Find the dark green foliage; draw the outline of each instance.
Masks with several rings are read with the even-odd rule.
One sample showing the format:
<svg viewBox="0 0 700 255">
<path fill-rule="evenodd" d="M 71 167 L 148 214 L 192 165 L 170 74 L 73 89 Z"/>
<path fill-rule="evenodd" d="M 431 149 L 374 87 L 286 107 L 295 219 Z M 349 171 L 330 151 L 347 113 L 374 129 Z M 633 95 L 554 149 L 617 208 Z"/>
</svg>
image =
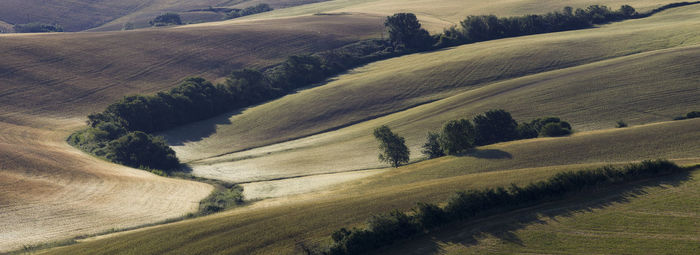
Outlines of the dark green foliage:
<svg viewBox="0 0 700 255">
<path fill-rule="evenodd" d="M 64 32 L 63 27 L 57 24 L 47 24 L 35 22 L 31 22 L 33 23 L 22 24 L 18 24 L 14 26 L 14 28 L 15 32 L 20 33 L 33 33 L 56 32 Z"/>
<path fill-rule="evenodd" d="M 408 163 L 409 159 L 410 152 L 405 143 L 405 139 L 397 134 L 393 133 L 388 126 L 384 125 L 374 130 L 374 137 L 378 140 L 380 152 L 379 157 L 379 161 L 390 163 L 394 167 L 398 167 L 403 164 Z"/>
<path fill-rule="evenodd" d="M 548 123 L 541 128 L 540 134 L 543 136 L 554 137 L 565 136 L 571 134 L 571 129 L 565 125 L 561 122 L 556 122 L 558 123 Z"/>
<path fill-rule="evenodd" d="M 616 128 L 623 128 L 628 126 L 627 123 L 622 120 L 620 120 L 616 122 Z"/>
<path fill-rule="evenodd" d="M 578 9 L 574 10 L 570 7 L 565 7 L 561 12 L 552 12 L 542 15 L 528 15 L 517 17 L 499 18 L 493 15 L 473 16 L 469 16 L 460 22 L 461 30 L 454 28 L 445 31 L 442 35 L 438 36 L 438 42 L 437 46 L 441 47 L 510 37 L 579 29 L 592 27 L 593 25 L 628 19 L 641 17 L 634 8 L 628 5 L 623 5 L 618 11 L 614 11 L 605 6 L 596 5 L 592 5 L 584 9 Z"/>
<path fill-rule="evenodd" d="M 665 160 L 656 160 L 633 164 L 621 168 L 605 167 L 589 170 L 561 172 L 546 180 L 537 182 L 521 187 L 514 184 L 507 188 L 503 187 L 493 189 L 489 188 L 478 190 L 474 189 L 458 192 L 448 200 L 444 209 L 434 204 L 420 203 L 412 210 L 415 214 L 409 215 L 396 211 L 388 215 L 374 216 L 368 223 L 367 229 L 354 229 L 350 231 L 344 228 L 332 234 L 334 243 L 326 254 L 340 255 L 353 254 L 365 254 L 379 247 L 429 231 L 441 225 L 462 220 L 468 220 L 492 213 L 502 212 L 525 207 L 543 201 L 560 198 L 571 194 L 597 188 L 602 186 L 640 180 L 682 172 L 687 170 Z"/>
<path fill-rule="evenodd" d="M 548 117 L 532 120 L 529 125 L 532 129 L 536 130 L 539 136 L 547 136 L 552 137 L 563 136 L 571 134 L 572 130 L 571 126 L 568 122 L 564 121 L 557 117 Z M 528 130 L 527 132 L 532 132 Z M 531 138 L 530 136 L 526 138 Z M 522 138 L 525 139 L 525 137 Z"/>
<path fill-rule="evenodd" d="M 673 119 L 675 120 L 680 120 L 696 118 L 700 117 L 700 111 L 693 111 L 688 113 L 684 116 L 680 116 Z"/>
<path fill-rule="evenodd" d="M 159 169 L 168 171 L 177 169 L 180 165 L 175 153 L 165 142 L 162 138 L 152 136 L 143 132 L 135 131 L 127 134 L 115 140 L 110 141 L 104 149 L 106 158 L 114 162 L 133 167 L 140 168 Z"/>
<path fill-rule="evenodd" d="M 501 109 L 487 111 L 483 114 L 476 116 L 473 120 L 476 133 L 475 142 L 476 145 L 483 145 L 514 140 L 518 138 L 518 124 L 512 117 L 509 112 Z"/>
<path fill-rule="evenodd" d="M 428 49 L 433 43 L 433 39 L 426 30 L 421 28 L 421 24 L 413 13 L 398 13 L 387 17 L 384 24 L 386 26 L 391 42 L 396 46 L 402 45 L 403 46 L 410 49 Z"/>
<path fill-rule="evenodd" d="M 530 123 L 519 123 L 517 129 L 517 131 L 519 139 L 528 139 L 535 138 L 539 136 L 539 133 L 537 129 Z"/>
<path fill-rule="evenodd" d="M 227 18 L 230 19 L 251 15 L 264 12 L 272 11 L 274 9 L 267 4 L 263 3 L 257 5 L 244 8 L 245 9 L 234 9 L 227 13 Z"/>
<path fill-rule="evenodd" d="M 423 148 L 422 153 L 428 155 L 429 158 L 435 158 L 440 157 L 445 155 L 445 153 L 441 147 L 440 142 L 440 134 L 435 132 L 429 132 L 426 139 L 426 143 L 421 147 Z"/>
<path fill-rule="evenodd" d="M 175 13 L 166 13 L 156 17 L 155 19 L 149 22 L 150 25 L 155 26 L 164 26 L 177 25 L 181 25 L 182 21 L 180 15 Z"/>
<path fill-rule="evenodd" d="M 229 183 L 216 183 L 214 192 L 209 196 L 200 202 L 199 207 L 199 215 L 206 215 L 214 213 L 228 209 L 243 203 L 243 194 L 242 196 L 243 188 L 240 186 L 235 184 Z"/>
<path fill-rule="evenodd" d="M 449 155 L 453 155 L 465 152 L 474 147 L 474 143 L 475 131 L 474 127 L 468 119 L 461 119 L 459 120 L 451 120 L 444 124 L 440 136 L 440 146 L 444 152 Z"/>
</svg>

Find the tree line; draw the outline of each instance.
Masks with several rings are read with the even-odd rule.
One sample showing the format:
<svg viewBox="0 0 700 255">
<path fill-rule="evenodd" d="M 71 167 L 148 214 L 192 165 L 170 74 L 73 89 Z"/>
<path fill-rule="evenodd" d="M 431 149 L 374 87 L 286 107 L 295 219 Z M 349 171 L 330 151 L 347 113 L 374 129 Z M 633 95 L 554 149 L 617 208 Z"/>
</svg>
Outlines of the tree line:
<svg viewBox="0 0 700 255">
<path fill-rule="evenodd" d="M 445 123 L 439 131 L 428 133 L 422 152 L 430 158 L 435 158 L 447 155 L 455 155 L 465 153 L 475 147 L 514 140 L 535 138 L 540 136 L 545 137 L 553 137 L 569 135 L 572 131 L 571 125 L 557 117 L 538 118 L 528 122 L 519 123 L 513 119 L 510 113 L 502 109 L 495 109 L 476 116 L 472 120 L 466 119 L 451 120 Z M 374 136 L 378 140 L 380 153 L 379 157 L 380 161 L 388 163 L 395 167 L 408 163 L 410 152 L 405 143 L 405 139 L 392 131 L 388 126 L 382 126 L 374 130 Z"/>
<path fill-rule="evenodd" d="M 396 210 L 388 214 L 374 215 L 369 219 L 365 228 L 341 229 L 334 232 L 331 236 L 333 242 L 327 250 L 306 249 L 307 253 L 336 255 L 365 254 L 375 249 L 428 232 L 441 226 L 460 221 L 466 221 L 491 214 L 522 208 L 544 201 L 561 198 L 568 195 L 615 184 L 625 183 L 688 171 L 665 159 L 631 164 L 623 167 L 614 167 L 610 166 L 589 170 L 561 172 L 546 180 L 535 182 L 525 186 L 512 185 L 505 187 L 478 189 L 472 189 L 458 192 L 442 206 L 430 203 L 419 203 L 407 213 Z"/>
</svg>

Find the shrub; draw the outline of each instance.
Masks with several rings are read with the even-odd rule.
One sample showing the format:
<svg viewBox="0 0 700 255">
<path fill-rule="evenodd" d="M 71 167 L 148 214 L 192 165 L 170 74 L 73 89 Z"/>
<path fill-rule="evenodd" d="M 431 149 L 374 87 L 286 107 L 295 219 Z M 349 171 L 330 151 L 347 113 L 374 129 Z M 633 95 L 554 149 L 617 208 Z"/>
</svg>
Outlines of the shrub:
<svg viewBox="0 0 700 255">
<path fill-rule="evenodd" d="M 31 22 L 33 23 L 21 24 L 15 25 L 14 28 L 15 32 L 20 33 L 34 33 L 55 32 L 64 32 L 63 27 L 57 24 L 48 24 L 36 22 Z"/>
<path fill-rule="evenodd" d="M 438 226 L 461 220 L 469 220 L 486 214 L 505 211 L 524 207 L 547 199 L 560 198 L 566 195 L 605 185 L 627 182 L 648 178 L 676 173 L 684 170 L 673 163 L 665 160 L 645 161 L 638 164 L 631 164 L 622 168 L 606 167 L 588 170 L 561 172 L 546 180 L 537 182 L 521 187 L 513 184 L 508 188 L 503 187 L 482 189 L 475 189 L 458 192 L 449 200 L 443 209 L 433 204 L 421 203 L 411 210 L 415 213 L 411 216 L 401 212 L 394 211 L 388 215 L 373 216 L 369 221 L 366 229 L 354 229 L 350 231 L 343 228 L 331 234 L 333 242 L 327 254 L 365 254 L 376 248 L 428 231 Z"/>
<path fill-rule="evenodd" d="M 164 26 L 177 25 L 181 25 L 182 21 L 180 15 L 175 13 L 166 13 L 156 17 L 155 19 L 149 22 L 150 25 L 155 26 Z"/>
<path fill-rule="evenodd" d="M 571 129 L 566 127 L 567 126 L 560 122 L 556 122 L 556 123 L 552 122 L 554 123 L 548 123 L 544 126 L 543 126 L 541 131 L 540 134 L 544 136 L 555 137 L 561 136 L 565 136 L 571 134 Z"/>
<path fill-rule="evenodd" d="M 619 120 L 618 122 L 617 120 L 616 127 L 617 128 L 623 128 L 628 126 L 623 120 Z"/>
<path fill-rule="evenodd" d="M 231 19 L 255 14 L 269 11 L 274 10 L 268 4 L 262 3 L 257 5 L 244 8 L 245 9 L 235 9 L 227 13 L 227 18 Z"/>
<path fill-rule="evenodd" d="M 390 163 L 394 167 L 398 167 L 403 164 L 408 163 L 409 159 L 410 152 L 405 143 L 405 139 L 397 134 L 393 133 L 388 126 L 384 125 L 374 130 L 374 137 L 378 140 L 380 152 L 379 157 L 379 161 Z"/>
</svg>

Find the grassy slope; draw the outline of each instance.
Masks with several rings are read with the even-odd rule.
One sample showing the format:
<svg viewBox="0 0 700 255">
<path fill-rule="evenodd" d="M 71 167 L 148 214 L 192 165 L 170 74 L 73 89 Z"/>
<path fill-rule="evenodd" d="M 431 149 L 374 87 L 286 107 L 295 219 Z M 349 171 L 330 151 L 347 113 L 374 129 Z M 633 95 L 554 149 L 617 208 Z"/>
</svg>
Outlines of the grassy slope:
<svg viewBox="0 0 700 255">
<path fill-rule="evenodd" d="M 443 201 L 458 189 L 499 186 L 514 183 L 524 184 L 550 176 L 559 171 L 597 166 L 605 161 L 635 161 L 650 155 L 657 157 L 688 157 L 685 163 L 700 163 L 700 144 L 693 142 L 700 138 L 700 132 L 696 132 L 700 119 L 654 124 L 632 128 L 586 132 L 569 138 L 539 139 L 499 144 L 488 146 L 484 150 L 509 152 L 512 158 L 500 158 L 448 157 L 423 162 L 389 171 L 347 184 L 329 192 L 260 202 L 251 206 L 208 217 L 113 236 L 84 242 L 77 245 L 47 251 L 52 254 L 130 253 L 149 254 L 155 253 L 260 254 L 286 254 L 294 252 L 296 242 L 325 243 L 331 232 L 341 227 L 362 225 L 370 214 L 386 212 L 392 209 L 406 210 L 419 201 Z M 667 139 L 659 139 L 653 134 L 675 134 Z M 561 148 L 577 147 L 576 154 L 568 153 Z"/>
<path fill-rule="evenodd" d="M 65 139 L 69 133 L 83 126 L 85 115 L 102 109 L 127 94 L 150 93 L 172 87 L 184 76 L 199 75 L 216 79 L 233 68 L 245 66 L 258 67 L 273 64 L 292 54 L 310 52 L 331 48 L 362 38 L 376 35 L 382 26 L 374 18 L 358 15 L 338 17 L 306 17 L 208 27 L 204 26 L 124 32 L 43 34 L 35 35 L 0 35 L 2 57 L 0 64 L 0 167 L 0 251 L 109 230 L 115 228 L 131 227 L 177 217 L 196 209 L 199 201 L 211 191 L 210 185 L 158 177 L 145 172 L 108 163 L 85 154 L 67 145 Z"/>
<path fill-rule="evenodd" d="M 0 47 L 3 57 L 0 61 L 0 97 L 3 107 L 0 114 L 44 113 L 82 117 L 120 99 L 124 94 L 139 93 L 152 93 L 174 86 L 184 77 L 198 75 L 213 79 L 227 75 L 231 70 L 244 67 L 261 67 L 280 62 L 290 55 L 312 52 L 336 47 L 363 38 L 376 35 L 382 28 L 374 18 L 356 15 L 339 17 L 307 17 L 257 22 L 249 22 L 213 27 L 202 26 L 194 28 L 182 27 L 178 28 L 99 33 L 73 33 L 30 35 L 0 35 L 3 42 Z"/>
<path fill-rule="evenodd" d="M 54 23 L 61 24 L 68 31 L 79 31 L 99 27 L 103 30 L 121 30 L 124 23 L 131 22 L 140 26 L 147 26 L 149 20 L 165 12 L 182 12 L 195 9 L 205 9 L 210 6 L 219 7 L 235 6 L 248 1 L 242 0 L 153 0 L 149 1 L 133 0 L 121 0 L 117 1 L 107 0 L 72 0 L 54 1 L 32 0 L 2 0 L 0 4 L 0 19 L 15 24 L 34 22 Z M 277 3 L 280 1 L 271 1 L 270 5 L 276 8 L 293 6 L 313 2 L 308 0 L 288 0 L 283 3 Z M 219 20 L 222 16 L 216 15 L 204 20 L 206 21 Z"/>
<path fill-rule="evenodd" d="M 519 0 L 515 1 L 507 0 L 484 1 L 476 0 L 435 0 L 431 1 L 419 0 L 336 0 L 314 4 L 304 5 L 250 17 L 247 19 L 309 15 L 319 13 L 364 13 L 385 16 L 400 12 L 414 12 L 427 28 L 435 33 L 446 27 L 457 24 L 468 15 L 492 14 L 506 16 L 540 13 L 549 11 L 560 10 L 567 5 L 578 8 L 594 4 L 606 5 L 614 9 L 624 4 L 629 4 L 641 11 L 652 9 L 661 5 L 675 2 L 673 1 L 657 1 L 645 0 L 637 1 L 613 0 L 549 0 L 545 1 L 537 0 Z"/>
<path fill-rule="evenodd" d="M 629 56 L 572 68 L 538 74 L 484 86 L 491 82 L 536 72 L 590 62 L 611 57 L 682 45 L 694 45 L 699 39 L 697 14 L 700 7 L 689 7 L 660 14 L 648 19 L 619 23 L 596 29 L 509 39 L 463 46 L 432 53 L 418 54 L 375 63 L 341 76 L 326 85 L 302 91 L 296 94 L 234 114 L 191 125 L 167 133 L 180 157 L 187 161 L 200 159 L 307 135 L 393 112 L 438 99 L 442 100 L 338 130 L 288 142 L 194 162 L 195 172 L 209 176 L 243 181 L 324 172 L 379 167 L 375 159 L 375 143 L 369 135 L 374 127 L 388 123 L 407 139 L 416 156 L 427 131 L 439 127 L 445 120 L 474 115 L 490 108 L 506 108 L 521 120 L 547 115 L 557 115 L 571 121 L 579 131 L 612 127 L 617 119 L 625 119 L 630 125 L 666 120 L 697 106 L 698 56 L 700 48 L 696 46 L 681 47 Z M 332 162 L 326 159 L 338 155 Z"/>
</svg>

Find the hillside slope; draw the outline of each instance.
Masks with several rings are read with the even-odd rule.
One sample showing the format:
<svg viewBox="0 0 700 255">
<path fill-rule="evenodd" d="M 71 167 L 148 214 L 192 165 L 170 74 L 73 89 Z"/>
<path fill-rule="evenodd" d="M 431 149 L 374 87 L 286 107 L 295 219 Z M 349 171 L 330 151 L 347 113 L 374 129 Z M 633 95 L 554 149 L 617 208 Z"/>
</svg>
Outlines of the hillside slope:
<svg viewBox="0 0 700 255">
<path fill-rule="evenodd" d="M 33 123 L 13 124 L 0 121 L 0 207 L 0 253 L 46 242 L 61 240 L 80 235 L 93 234 L 120 228 L 132 227 L 182 216 L 197 210 L 199 202 L 213 190 L 208 184 L 160 177 L 143 171 L 108 163 L 88 155 L 66 144 L 65 138 L 71 130 L 82 124 L 80 120 L 44 119 L 34 117 Z M 44 128 L 48 126 L 60 128 Z"/>
<path fill-rule="evenodd" d="M 120 99 L 123 95 L 137 93 L 152 93 L 174 86 L 187 76 L 202 76 L 213 80 L 227 75 L 232 70 L 245 67 L 260 68 L 283 61 L 287 56 L 312 52 L 334 48 L 360 39 L 377 35 L 382 28 L 375 18 L 357 15 L 337 17 L 307 17 L 256 22 L 248 22 L 216 27 L 177 28 L 99 33 L 74 33 L 23 35 L 0 35 L 0 52 L 4 52 L 0 64 L 0 100 L 2 104 L 1 114 L 16 114 L 21 113 L 42 114 L 46 113 L 61 116 L 82 117 Z"/>
<path fill-rule="evenodd" d="M 681 162 L 688 164 L 700 164 L 700 145 L 696 142 L 700 137 L 697 131 L 700 119 L 660 123 L 630 128 L 584 132 L 569 138 L 547 138 L 496 144 L 479 149 L 488 152 L 500 151 L 508 153 L 510 157 L 468 156 L 460 157 L 447 157 L 422 162 L 389 171 L 339 186 L 327 192 L 263 201 L 248 207 L 237 209 L 213 216 L 115 235 L 48 251 L 48 254 L 132 253 L 137 251 L 142 254 L 214 253 L 219 254 L 287 254 L 299 251 L 298 242 L 325 245 L 331 233 L 341 227 L 361 226 L 372 214 L 385 213 L 394 209 L 406 210 L 419 201 L 444 201 L 456 191 L 471 188 L 502 186 L 512 183 L 524 184 L 546 178 L 560 171 L 594 167 L 603 164 L 590 162 L 612 162 L 617 163 L 640 160 L 649 156 L 667 158 L 684 158 Z M 658 139 L 655 134 L 675 134 L 665 139 Z M 572 153 L 561 149 L 573 150 L 575 146 L 584 148 Z M 669 226 L 660 222 L 659 227 Z"/>
<path fill-rule="evenodd" d="M 557 115 L 569 120 L 578 131 L 612 127 L 619 118 L 635 124 L 666 120 L 698 107 L 698 57 L 700 46 L 690 46 L 654 51 L 679 45 L 693 45 L 700 41 L 698 7 L 686 7 L 646 19 L 609 25 L 602 28 L 508 39 L 462 46 L 431 53 L 417 54 L 371 64 L 334 79 L 325 85 L 308 89 L 272 102 L 167 132 L 166 136 L 182 159 L 190 163 L 197 174 L 240 181 L 260 180 L 307 174 L 373 168 L 380 166 L 376 159 L 375 142 L 370 135 L 373 128 L 387 123 L 406 138 L 416 158 L 426 133 L 439 127 L 445 120 L 472 116 L 490 108 L 506 108 L 520 121 L 547 115 Z M 587 63 L 595 63 L 508 80 L 513 77 Z M 602 59 L 646 51 L 653 51 L 605 61 L 594 62 Z M 283 143 L 276 143 L 300 137 L 304 138 Z M 273 143 L 267 147 L 255 147 Z"/>
<path fill-rule="evenodd" d="M 66 31 L 80 31 L 101 26 L 111 22 L 115 24 L 106 30 L 121 30 L 124 24 L 128 22 L 143 25 L 157 16 L 166 12 L 184 12 L 196 9 L 206 9 L 210 7 L 235 7 L 246 4 L 247 0 L 180 0 L 176 1 L 166 0 L 152 0 L 148 1 L 134 0 L 71 0 L 55 1 L 33 0 L 2 0 L 0 4 L 0 19 L 13 24 L 21 24 L 33 22 L 54 23 L 62 25 Z M 286 3 L 277 3 L 281 1 L 270 1 L 272 6 L 276 8 L 293 6 L 318 1 L 302 0 L 287 0 Z M 213 20 L 218 20 L 221 15 L 216 15 Z"/>
<path fill-rule="evenodd" d="M 225 76 L 231 69 L 245 67 L 263 67 L 282 61 L 286 56 L 334 48 L 356 40 L 377 35 L 382 28 L 375 18 L 357 15 L 338 17 L 305 17 L 211 27 L 161 29 L 100 33 L 20 34 L 0 35 L 2 57 L 0 63 L 0 174 L 0 252 L 32 245 L 66 239 L 76 236 L 147 224 L 181 216 L 198 208 L 198 202 L 211 193 L 212 187 L 206 184 L 159 177 L 143 171 L 112 164 L 88 155 L 66 144 L 65 139 L 72 132 L 83 127 L 86 114 L 99 111 L 128 94 L 151 93 L 172 87 L 185 77 L 198 74 L 211 79 Z"/>
</svg>

